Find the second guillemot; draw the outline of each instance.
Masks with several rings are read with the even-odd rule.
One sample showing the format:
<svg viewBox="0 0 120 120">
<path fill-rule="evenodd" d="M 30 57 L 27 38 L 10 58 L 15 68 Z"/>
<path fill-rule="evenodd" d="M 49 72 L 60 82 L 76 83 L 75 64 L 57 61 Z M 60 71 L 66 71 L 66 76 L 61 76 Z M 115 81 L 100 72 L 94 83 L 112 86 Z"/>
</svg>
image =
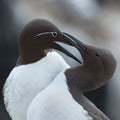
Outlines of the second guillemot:
<svg viewBox="0 0 120 120">
<path fill-rule="evenodd" d="M 109 118 L 103 113 L 92 103 L 84 96 L 82 92 L 84 92 L 92 90 L 100 87 L 105 84 L 108 80 L 110 80 L 115 70 L 116 66 L 116 61 L 111 52 L 107 51 L 107 50 L 92 46 L 87 45 L 81 42 L 72 36 L 68 34 L 64 34 L 70 39 L 74 40 L 76 45 L 75 45 L 81 54 L 83 59 L 83 64 L 79 66 L 73 68 L 69 68 L 65 70 L 58 74 L 52 82 L 52 83 L 35 97 L 30 105 L 28 109 L 27 118 L 27 120 L 109 120 Z"/>
<path fill-rule="evenodd" d="M 48 21 L 43 19 L 36 19 L 34 20 L 29 22 L 23 29 L 20 35 L 19 42 L 19 57 L 16 65 L 13 69 L 8 77 L 4 87 L 4 101 L 8 112 L 12 119 L 13 120 L 27 120 L 26 115 L 28 107 L 34 97 L 47 86 L 48 86 L 56 76 L 59 73 L 63 70 L 67 68 L 69 68 L 69 66 L 64 60 L 61 56 L 54 51 L 52 52 L 48 52 L 53 48 L 65 53 L 66 54 L 71 57 L 78 61 L 80 61 L 79 60 L 66 50 L 58 44 L 55 42 L 62 42 L 71 45 L 73 44 L 73 41 L 68 39 L 55 25 Z"/>
</svg>

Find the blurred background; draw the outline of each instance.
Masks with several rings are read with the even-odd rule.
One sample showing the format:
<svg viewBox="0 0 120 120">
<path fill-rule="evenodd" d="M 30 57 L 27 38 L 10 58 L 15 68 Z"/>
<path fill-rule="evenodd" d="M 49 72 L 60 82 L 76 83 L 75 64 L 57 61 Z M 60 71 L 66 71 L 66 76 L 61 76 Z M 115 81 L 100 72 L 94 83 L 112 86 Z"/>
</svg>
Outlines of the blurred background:
<svg viewBox="0 0 120 120">
<path fill-rule="evenodd" d="M 2 89 L 6 79 L 13 67 L 15 66 L 18 54 L 18 48 L 17 43 L 20 31 L 25 24 L 29 21 L 36 18 L 44 18 L 52 22 L 57 25 L 60 30 L 69 33 L 84 42 L 92 45 L 96 45 L 110 50 L 114 55 L 117 61 L 117 69 L 111 81 L 106 85 L 99 89 L 84 94 L 100 109 L 112 120 L 120 120 L 120 81 L 119 77 L 120 73 L 120 44 L 119 46 L 120 40 L 120 1 L 118 0 L 61 0 L 8 0 L 0 0 L 0 120 L 11 120 L 5 109 L 3 102 Z M 75 66 L 79 64 L 66 56 L 64 54 L 60 53 L 71 66 Z M 69 49 L 77 55 L 80 56 L 76 51 L 72 51 L 70 47 Z"/>
</svg>

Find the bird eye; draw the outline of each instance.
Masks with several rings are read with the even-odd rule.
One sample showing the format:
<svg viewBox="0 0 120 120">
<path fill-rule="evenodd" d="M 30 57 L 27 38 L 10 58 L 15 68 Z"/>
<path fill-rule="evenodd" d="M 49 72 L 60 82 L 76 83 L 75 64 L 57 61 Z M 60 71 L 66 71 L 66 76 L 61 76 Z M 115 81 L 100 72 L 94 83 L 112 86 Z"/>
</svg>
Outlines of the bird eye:
<svg viewBox="0 0 120 120">
<path fill-rule="evenodd" d="M 51 33 L 53 37 L 57 37 L 57 32 L 51 32 Z"/>
<path fill-rule="evenodd" d="M 95 53 L 95 56 L 98 58 L 100 58 L 100 55 L 97 53 Z"/>
</svg>

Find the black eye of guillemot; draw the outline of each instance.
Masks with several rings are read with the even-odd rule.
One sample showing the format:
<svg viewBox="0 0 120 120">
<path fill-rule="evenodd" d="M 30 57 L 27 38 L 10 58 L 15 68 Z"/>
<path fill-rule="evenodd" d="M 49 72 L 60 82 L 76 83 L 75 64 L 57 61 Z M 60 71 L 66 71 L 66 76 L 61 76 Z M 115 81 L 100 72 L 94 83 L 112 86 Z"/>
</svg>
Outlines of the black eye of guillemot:
<svg viewBox="0 0 120 120">
<path fill-rule="evenodd" d="M 96 58 L 101 58 L 101 56 L 97 53 L 95 53 Z"/>
</svg>

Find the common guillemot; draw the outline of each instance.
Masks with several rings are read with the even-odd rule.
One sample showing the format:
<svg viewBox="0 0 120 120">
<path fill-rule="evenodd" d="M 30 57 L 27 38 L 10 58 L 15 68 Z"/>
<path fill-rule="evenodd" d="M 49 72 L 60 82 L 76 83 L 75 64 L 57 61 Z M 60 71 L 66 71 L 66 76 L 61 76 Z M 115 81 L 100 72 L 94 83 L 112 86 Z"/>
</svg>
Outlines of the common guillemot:
<svg viewBox="0 0 120 120">
<path fill-rule="evenodd" d="M 53 52 L 48 52 L 49 51 L 51 51 L 52 48 L 60 51 L 63 52 L 69 56 L 74 58 L 75 60 L 80 61 L 65 49 L 55 42 L 62 42 L 66 44 L 72 45 L 73 41 L 68 39 L 55 25 L 48 21 L 43 19 L 35 19 L 27 24 L 23 29 L 20 35 L 19 42 L 19 55 L 18 60 L 16 65 L 13 69 L 8 77 L 4 87 L 4 101 L 8 112 L 12 119 L 13 120 L 26 120 L 26 117 L 27 109 L 33 98 L 41 91 L 48 86 L 56 76 L 59 73 L 63 70 L 67 68 L 69 68 L 69 66 L 64 60 L 61 56 L 54 51 Z M 46 54 L 45 50 L 47 50 Z"/>
</svg>

